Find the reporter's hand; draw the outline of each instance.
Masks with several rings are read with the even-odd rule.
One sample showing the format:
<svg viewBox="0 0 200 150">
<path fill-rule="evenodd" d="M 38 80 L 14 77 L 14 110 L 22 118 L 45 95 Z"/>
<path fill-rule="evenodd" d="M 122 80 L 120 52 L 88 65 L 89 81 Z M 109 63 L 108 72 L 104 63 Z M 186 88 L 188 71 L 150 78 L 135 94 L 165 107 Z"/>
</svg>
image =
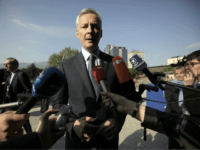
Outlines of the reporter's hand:
<svg viewBox="0 0 200 150">
<path fill-rule="evenodd" d="M 58 116 L 56 116 L 49 118 L 49 116 L 58 112 L 60 111 L 57 109 L 48 109 L 40 118 L 39 123 L 37 127 L 36 132 L 38 133 L 42 140 L 43 145 L 43 149 L 48 149 L 52 147 L 56 142 L 59 139 L 63 136 L 64 136 L 65 132 L 67 129 L 67 127 L 66 126 L 62 127 L 62 130 L 60 131 L 56 131 L 54 128 L 56 120 Z M 74 120 L 71 118 L 69 118 L 68 122 L 72 122 Z"/>
<path fill-rule="evenodd" d="M 129 114 L 132 115 L 134 108 L 133 106 L 137 105 L 136 104 L 136 103 L 130 100 L 129 100 L 126 98 L 117 94 L 112 93 L 108 92 L 101 92 L 99 93 L 103 96 L 102 97 L 103 102 L 108 109 L 110 105 L 110 100 L 105 97 L 106 96 L 107 96 L 113 100 L 117 105 L 117 110 L 121 113 Z"/>
<path fill-rule="evenodd" d="M 185 74 L 184 79 L 184 83 L 185 87 L 187 85 L 194 85 L 195 80 L 196 80 L 192 73 L 193 72 L 189 72 Z"/>
<path fill-rule="evenodd" d="M 116 123 L 114 119 L 110 119 L 106 121 L 99 126 L 99 130 L 97 131 L 95 135 L 98 136 L 96 135 L 100 135 L 104 137 L 108 140 L 112 140 L 117 134 L 117 130 L 115 126 L 116 126 Z"/>
<path fill-rule="evenodd" d="M 5 82 L 2 82 L 2 85 L 5 85 Z"/>
<path fill-rule="evenodd" d="M 77 135 L 81 140 L 89 142 L 91 138 L 95 135 L 96 131 L 100 128 L 98 126 L 90 124 L 89 122 L 91 122 L 95 121 L 95 119 L 90 117 L 85 117 L 87 116 L 83 117 L 82 117 L 76 120 L 74 124 L 73 129 Z"/>
<path fill-rule="evenodd" d="M 16 114 L 15 115 L 16 111 L 8 111 L 2 114 L 0 114 L 0 141 L 6 141 L 14 137 L 18 137 L 22 135 L 23 135 L 23 131 L 22 127 L 25 123 L 25 121 L 31 116 L 28 114 Z"/>
</svg>

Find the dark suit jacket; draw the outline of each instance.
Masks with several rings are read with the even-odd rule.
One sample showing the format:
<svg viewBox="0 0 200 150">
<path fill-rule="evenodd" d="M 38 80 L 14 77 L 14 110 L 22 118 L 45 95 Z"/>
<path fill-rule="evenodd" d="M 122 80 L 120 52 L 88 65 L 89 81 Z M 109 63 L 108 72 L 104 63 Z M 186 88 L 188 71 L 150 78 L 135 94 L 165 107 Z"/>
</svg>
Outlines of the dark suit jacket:
<svg viewBox="0 0 200 150">
<path fill-rule="evenodd" d="M 15 75 L 13 79 L 12 78 L 12 82 L 9 86 L 9 90 L 11 102 L 16 102 L 17 100 L 17 94 L 22 93 L 31 93 L 31 90 L 32 86 L 29 78 L 26 73 L 20 70 L 17 70 Z M 4 91 L 6 95 L 6 90 L 7 86 L 10 76 L 9 76 L 6 81 L 6 86 Z M 9 99 L 7 97 L 4 101 L 4 103 L 9 103 Z"/>
<path fill-rule="evenodd" d="M 184 105 L 190 114 L 190 116 L 193 116 L 199 118 L 199 122 L 200 120 L 200 113 L 199 108 L 200 110 L 200 92 L 196 91 L 189 90 L 187 89 L 183 89 L 183 92 L 184 100 L 187 99 L 192 99 L 194 100 L 188 101 L 184 101 Z M 187 86 L 192 88 L 194 87 L 192 86 Z M 199 99 L 193 99 L 194 98 L 199 98 Z M 199 87 L 198 88 L 199 90 Z"/>
<path fill-rule="evenodd" d="M 73 113 L 80 118 L 81 117 L 86 116 L 95 117 L 100 120 L 105 121 L 110 118 L 114 118 L 114 116 L 110 110 L 106 108 L 102 102 L 100 93 L 95 100 L 95 94 L 88 72 L 84 58 L 81 51 L 79 54 L 66 60 L 61 63 L 60 70 L 65 74 L 67 82 L 63 87 L 54 97 L 52 104 L 53 108 L 58 109 L 65 105 L 69 104 L 72 108 Z M 104 53 L 100 51 L 99 58 L 100 56 L 100 64 L 103 68 L 107 75 L 107 80 L 108 90 L 113 93 L 116 93 L 121 95 L 121 91 L 118 79 L 115 72 L 112 60 L 113 57 Z M 90 148 L 90 142 L 81 142 L 78 136 L 73 137 L 74 133 L 73 128 L 73 123 L 67 123 L 68 131 L 66 137 L 66 149 L 77 149 Z M 101 138 L 100 143 L 101 141 L 101 148 L 114 149 L 118 148 L 118 135 L 116 138 L 110 141 L 106 141 L 105 139 Z M 124 122 L 126 115 L 122 114 L 119 114 L 120 120 L 120 126 L 119 131 L 120 131 Z"/>
<path fill-rule="evenodd" d="M 0 148 L 1 150 L 4 149 L 42 149 L 42 144 L 39 136 L 36 132 L 32 132 L 34 133 L 30 133 L 19 137 L 16 137 L 4 142 L 0 142 Z"/>
<path fill-rule="evenodd" d="M 174 86 L 169 85 L 165 85 L 165 97 L 167 102 L 178 102 L 180 91 L 179 89 Z M 182 109 L 179 105 L 178 103 L 173 103 L 175 104 L 167 104 L 166 111 L 166 112 L 171 113 L 180 114 L 182 113 Z"/>
</svg>

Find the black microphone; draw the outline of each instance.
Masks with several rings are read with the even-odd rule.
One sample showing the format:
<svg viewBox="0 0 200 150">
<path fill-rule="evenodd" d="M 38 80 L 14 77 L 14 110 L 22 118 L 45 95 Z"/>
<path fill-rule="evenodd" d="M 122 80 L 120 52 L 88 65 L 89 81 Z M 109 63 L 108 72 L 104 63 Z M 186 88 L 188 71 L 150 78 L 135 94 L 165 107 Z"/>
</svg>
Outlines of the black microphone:
<svg viewBox="0 0 200 150">
<path fill-rule="evenodd" d="M 143 59 L 141 58 L 136 54 L 134 55 L 129 59 L 135 70 L 140 71 L 142 71 L 148 78 L 153 84 L 157 86 L 157 80 L 157 76 L 153 75 L 147 68 L 147 63 L 146 65 L 145 61 L 141 60 Z M 159 86 L 161 90 L 165 90 L 164 87 L 160 84 L 158 84 L 158 86 Z"/>
<path fill-rule="evenodd" d="M 32 96 L 29 97 L 22 106 L 20 106 L 16 113 L 17 114 L 25 114 L 37 103 L 39 99 L 44 98 L 48 98 L 52 96 L 58 92 L 65 83 L 66 81 L 65 75 L 58 69 L 55 67 L 50 67 L 43 71 L 37 78 L 34 83 L 32 87 Z"/>
</svg>

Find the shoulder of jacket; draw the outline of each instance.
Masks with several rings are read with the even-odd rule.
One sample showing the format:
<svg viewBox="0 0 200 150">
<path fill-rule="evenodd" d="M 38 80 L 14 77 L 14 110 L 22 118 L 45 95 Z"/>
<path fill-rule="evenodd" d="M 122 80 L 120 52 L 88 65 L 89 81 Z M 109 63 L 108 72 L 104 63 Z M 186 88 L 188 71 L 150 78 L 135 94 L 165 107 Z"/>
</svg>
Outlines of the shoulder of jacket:
<svg viewBox="0 0 200 150">
<path fill-rule="evenodd" d="M 60 63 L 64 64 L 69 63 L 71 61 L 75 61 L 75 60 L 78 56 L 79 55 L 81 54 L 79 52 L 78 54 L 72 57 L 65 60 Z"/>
<path fill-rule="evenodd" d="M 100 59 L 108 62 L 111 62 L 114 57 L 114 56 L 109 55 L 101 51 L 100 52 Z"/>
</svg>

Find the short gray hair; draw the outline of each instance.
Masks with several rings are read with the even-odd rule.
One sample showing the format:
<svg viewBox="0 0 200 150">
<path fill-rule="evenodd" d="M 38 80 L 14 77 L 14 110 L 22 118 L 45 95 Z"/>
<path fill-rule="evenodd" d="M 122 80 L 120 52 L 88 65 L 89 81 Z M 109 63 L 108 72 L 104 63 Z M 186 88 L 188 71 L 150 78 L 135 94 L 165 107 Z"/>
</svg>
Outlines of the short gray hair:
<svg viewBox="0 0 200 150">
<path fill-rule="evenodd" d="M 98 19 L 100 26 L 101 30 L 102 28 L 102 21 L 101 16 L 95 9 L 91 8 L 86 8 L 80 11 L 78 16 L 77 17 L 76 22 L 76 26 L 78 29 L 79 19 L 80 17 L 85 14 L 91 13 L 96 15 Z"/>
<path fill-rule="evenodd" d="M 16 65 L 17 69 L 19 65 L 19 64 L 17 60 L 17 59 L 10 57 L 11 58 L 7 58 L 6 60 L 10 60 L 12 64 Z"/>
</svg>

